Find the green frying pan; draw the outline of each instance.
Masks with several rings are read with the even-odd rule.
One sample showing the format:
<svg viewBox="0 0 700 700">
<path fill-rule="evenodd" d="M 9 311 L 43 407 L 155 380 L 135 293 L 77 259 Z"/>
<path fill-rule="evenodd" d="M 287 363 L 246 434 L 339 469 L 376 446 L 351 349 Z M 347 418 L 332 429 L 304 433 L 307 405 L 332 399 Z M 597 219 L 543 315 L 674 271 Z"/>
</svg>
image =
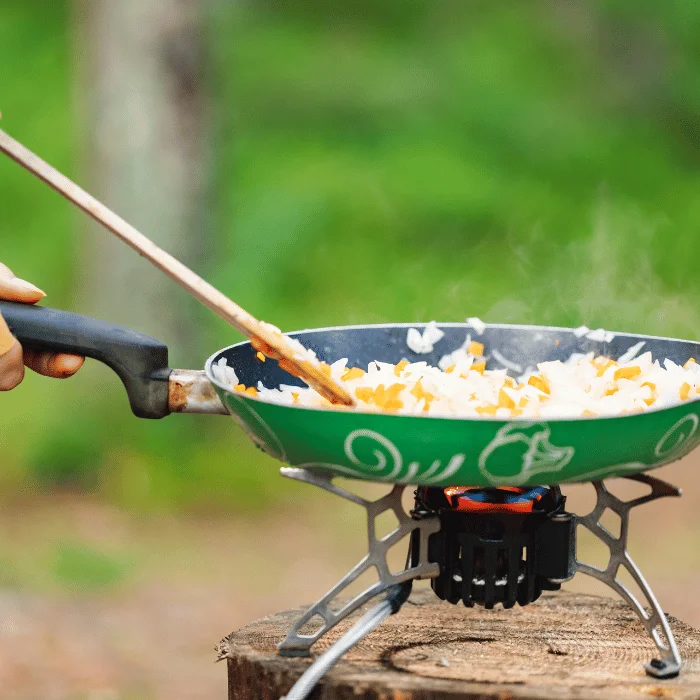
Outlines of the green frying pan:
<svg viewBox="0 0 700 700">
<path fill-rule="evenodd" d="M 220 350 L 209 358 L 204 373 L 168 368 L 166 346 L 151 338 L 107 323 L 63 311 L 0 302 L 0 311 L 17 337 L 25 346 L 84 354 L 104 362 L 117 372 L 125 385 L 135 415 L 159 419 L 172 412 L 230 413 L 260 448 L 278 460 L 299 467 L 325 469 L 342 476 L 367 480 L 424 485 L 518 486 L 586 481 L 643 472 L 685 456 L 700 443 L 700 403 L 696 400 L 670 407 L 631 415 L 538 421 L 425 417 L 308 408 L 270 403 L 234 391 L 214 375 L 213 366 L 223 358 L 247 387 L 261 382 L 271 389 L 283 383 L 303 385 L 271 362 L 260 363 L 248 341 Z M 573 352 L 592 352 L 616 358 L 641 341 L 656 359 L 670 359 L 682 365 L 691 356 L 700 357 L 700 342 L 618 333 L 608 342 L 578 337 L 571 329 L 528 326 L 490 325 L 479 339 L 509 366 L 526 368 L 546 360 L 567 359 Z M 469 327 L 465 324 L 438 324 L 445 334 L 430 354 L 417 355 L 405 345 L 408 327 L 424 328 L 424 323 L 342 327 L 308 330 L 291 334 L 329 363 L 346 356 L 349 365 L 365 367 L 373 359 L 395 363 L 403 359 L 436 364 L 441 356 L 461 345 Z M 491 355 L 487 368 L 503 368 Z"/>
</svg>

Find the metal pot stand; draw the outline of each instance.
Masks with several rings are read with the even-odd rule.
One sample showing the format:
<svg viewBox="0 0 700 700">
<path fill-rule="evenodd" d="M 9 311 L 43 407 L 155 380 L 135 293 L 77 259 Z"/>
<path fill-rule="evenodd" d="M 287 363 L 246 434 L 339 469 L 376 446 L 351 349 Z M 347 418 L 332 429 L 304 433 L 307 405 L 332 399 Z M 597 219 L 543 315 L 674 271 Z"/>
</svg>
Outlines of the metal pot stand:
<svg viewBox="0 0 700 700">
<path fill-rule="evenodd" d="M 291 468 L 281 468 L 282 476 L 317 486 L 364 508 L 367 516 L 368 552 L 340 581 L 302 615 L 278 646 L 280 656 L 310 656 L 311 646 L 337 624 L 373 598 L 384 595 L 385 600 L 367 614 L 312 665 L 286 699 L 297 700 L 307 696 L 312 676 L 314 684 L 348 649 L 400 608 L 408 596 L 413 579 L 429 579 L 438 596 L 455 603 L 461 600 L 467 607 L 478 603 L 492 608 L 497 601 L 510 608 L 516 601 L 523 605 L 535 600 L 543 590 L 555 590 L 578 571 L 593 577 L 609 586 L 630 605 L 651 636 L 659 655 L 644 666 L 647 674 L 658 679 L 675 677 L 680 673 L 681 659 L 667 619 L 651 589 L 627 551 L 630 510 L 661 497 L 681 495 L 681 491 L 671 484 L 646 474 L 637 474 L 623 477 L 650 486 L 650 494 L 625 501 L 612 494 L 603 481 L 592 481 L 597 498 L 593 511 L 581 517 L 563 510 L 564 499 L 534 527 L 525 519 L 529 526 L 518 532 L 516 540 L 512 535 L 480 537 L 487 549 L 478 549 L 483 558 L 475 572 L 473 561 L 468 562 L 464 542 L 475 533 L 458 532 L 462 555 L 457 562 L 438 559 L 444 554 L 445 522 L 438 510 L 430 510 L 421 501 L 409 514 L 403 509 L 402 498 L 406 485 L 394 485 L 388 494 L 374 501 L 364 499 L 333 483 L 335 475 L 328 471 Z M 609 549 L 609 562 L 604 570 L 577 560 L 575 531 L 578 526 L 584 527 Z M 376 569 L 378 581 L 338 608 L 332 605 L 357 578 L 370 568 Z M 405 568 L 392 573 L 387 560 L 387 552 L 404 538 L 410 540 Z M 376 533 L 376 518 L 386 511 L 393 511 L 398 521 L 396 528 L 380 539 Z M 617 538 L 602 525 L 601 519 L 608 508 L 620 517 L 620 534 Z M 626 570 L 637 584 L 645 600 L 640 601 L 618 578 L 621 569 Z M 321 622 L 315 632 L 302 634 L 301 630 L 316 618 Z M 444 585 L 445 566 L 455 568 L 449 571 L 453 589 Z M 465 580 L 460 572 L 471 571 L 471 580 Z"/>
</svg>

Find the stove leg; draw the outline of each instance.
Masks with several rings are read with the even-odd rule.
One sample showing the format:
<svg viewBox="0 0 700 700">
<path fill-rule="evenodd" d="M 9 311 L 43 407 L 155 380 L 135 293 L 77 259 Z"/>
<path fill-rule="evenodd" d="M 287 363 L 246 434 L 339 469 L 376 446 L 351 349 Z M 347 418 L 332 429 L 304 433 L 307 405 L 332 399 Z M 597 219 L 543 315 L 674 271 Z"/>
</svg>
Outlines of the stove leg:
<svg viewBox="0 0 700 700">
<path fill-rule="evenodd" d="M 315 485 L 365 508 L 367 516 L 368 552 L 332 589 L 306 611 L 290 630 L 284 640 L 278 644 L 279 654 L 286 656 L 309 656 L 311 646 L 339 622 L 373 598 L 398 584 L 415 579 L 436 577 L 439 573 L 438 564 L 428 562 L 428 537 L 439 529 L 439 521 L 437 517 L 414 519 L 404 511 L 401 500 L 405 485 L 395 485 L 387 495 L 375 501 L 368 501 L 332 483 L 334 476 L 330 472 L 292 468 L 283 468 L 281 472 L 283 476 Z M 406 567 L 395 573 L 390 570 L 387 558 L 388 550 L 405 538 L 415 538 L 419 541 L 417 561 L 407 562 Z M 333 608 L 333 601 L 340 596 L 347 587 L 366 571 L 375 568 L 379 580 L 337 610 Z M 396 529 L 380 539 L 376 535 L 375 520 L 381 513 L 392 510 L 398 521 Z M 319 618 L 319 625 L 311 634 L 300 634 L 302 627 L 315 618 Z"/>
<path fill-rule="evenodd" d="M 680 496 L 680 490 L 670 484 L 645 474 L 624 477 L 650 485 L 651 494 L 628 501 L 623 501 L 609 492 L 602 481 L 592 482 L 597 494 L 597 503 L 589 515 L 577 518 L 579 524 L 585 527 L 610 549 L 610 557 L 607 567 L 603 570 L 577 561 L 577 571 L 587 574 L 605 583 L 618 593 L 634 610 L 648 631 L 658 650 L 660 658 L 654 658 L 644 667 L 648 675 L 658 678 L 672 678 L 680 673 L 681 659 L 673 635 L 667 620 L 649 585 L 627 552 L 627 543 L 630 509 L 664 496 Z M 647 607 L 642 605 L 617 577 L 620 567 L 626 569 L 635 581 L 646 600 Z M 616 537 L 599 522 L 607 508 L 621 517 L 620 536 Z"/>
</svg>

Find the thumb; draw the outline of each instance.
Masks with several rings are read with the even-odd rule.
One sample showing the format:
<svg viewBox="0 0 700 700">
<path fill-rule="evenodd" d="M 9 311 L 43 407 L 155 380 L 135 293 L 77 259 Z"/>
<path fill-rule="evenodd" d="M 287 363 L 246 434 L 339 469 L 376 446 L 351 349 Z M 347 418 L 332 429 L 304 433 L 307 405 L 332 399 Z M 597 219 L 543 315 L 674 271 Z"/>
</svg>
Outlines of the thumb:
<svg viewBox="0 0 700 700">
<path fill-rule="evenodd" d="M 22 279 L 16 277 L 12 271 L 7 267 L 0 263 L 0 298 L 8 301 L 12 301 L 28 303 L 36 303 L 44 297 L 45 293 L 34 285 Z"/>
<path fill-rule="evenodd" d="M 6 391 L 12 389 L 22 381 L 24 374 L 24 368 L 22 360 L 22 349 L 19 343 L 12 335 L 4 319 L 0 315 L 0 391 Z"/>
<path fill-rule="evenodd" d="M 0 356 L 5 355 L 14 345 L 17 342 L 10 330 L 1 314 L 0 315 Z"/>
</svg>

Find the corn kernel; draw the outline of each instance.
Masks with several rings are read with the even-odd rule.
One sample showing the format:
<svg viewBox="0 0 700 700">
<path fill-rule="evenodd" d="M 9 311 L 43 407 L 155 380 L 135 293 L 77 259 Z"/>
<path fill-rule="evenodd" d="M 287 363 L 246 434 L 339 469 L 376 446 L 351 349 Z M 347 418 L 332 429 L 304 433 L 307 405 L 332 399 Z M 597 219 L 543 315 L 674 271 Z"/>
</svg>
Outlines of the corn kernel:
<svg viewBox="0 0 700 700">
<path fill-rule="evenodd" d="M 681 385 L 680 390 L 680 396 L 681 400 L 685 400 L 688 398 L 690 390 L 691 387 L 689 383 L 685 382 Z"/>
<path fill-rule="evenodd" d="M 265 362 L 266 360 L 266 358 L 264 354 L 260 351 L 259 350 L 256 354 L 256 358 L 261 362 Z"/>
<path fill-rule="evenodd" d="M 484 374 L 485 368 L 485 363 L 484 361 L 480 361 L 472 364 L 471 369 L 477 372 L 482 375 Z"/>
<path fill-rule="evenodd" d="M 456 364 L 453 364 L 451 365 L 445 369 L 445 373 L 451 373 L 455 370 L 456 366 Z"/>
</svg>

